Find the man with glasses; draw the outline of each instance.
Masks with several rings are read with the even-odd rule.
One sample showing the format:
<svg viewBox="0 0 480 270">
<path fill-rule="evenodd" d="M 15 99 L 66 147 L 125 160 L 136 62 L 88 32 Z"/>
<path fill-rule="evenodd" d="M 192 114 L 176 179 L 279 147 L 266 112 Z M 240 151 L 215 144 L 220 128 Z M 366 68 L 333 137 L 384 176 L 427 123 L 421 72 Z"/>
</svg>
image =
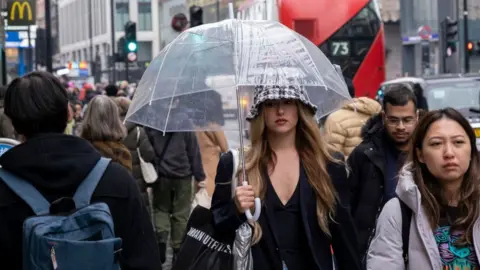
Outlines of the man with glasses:
<svg viewBox="0 0 480 270">
<path fill-rule="evenodd" d="M 355 148 L 347 160 L 350 170 L 350 176 L 349 183 L 352 187 L 351 206 L 351 212 L 357 227 L 360 246 L 362 254 L 366 254 L 370 242 L 374 234 L 376 220 L 383 206 L 387 201 L 395 196 L 395 190 L 397 182 L 397 175 L 405 160 L 409 141 L 418 121 L 417 101 L 413 90 L 408 85 L 398 84 L 390 87 L 385 93 L 382 105 L 383 109 L 381 113 L 371 118 L 362 129 L 362 143 Z"/>
</svg>

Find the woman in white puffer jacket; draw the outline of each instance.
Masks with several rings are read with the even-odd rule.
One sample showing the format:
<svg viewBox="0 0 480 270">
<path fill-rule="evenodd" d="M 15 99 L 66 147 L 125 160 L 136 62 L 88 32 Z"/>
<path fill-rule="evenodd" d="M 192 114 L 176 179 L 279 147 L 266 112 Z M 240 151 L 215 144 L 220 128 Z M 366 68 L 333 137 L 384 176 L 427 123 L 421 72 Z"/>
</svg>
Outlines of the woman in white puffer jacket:
<svg viewBox="0 0 480 270">
<path fill-rule="evenodd" d="M 370 246 L 367 261 L 367 269 L 372 270 L 386 269 L 390 270 L 411 269 L 428 270 L 451 269 L 468 270 L 479 269 L 480 247 L 480 167 L 475 135 L 468 121 L 458 112 L 450 108 L 427 113 L 418 124 L 412 142 L 409 162 L 399 175 L 399 182 L 396 190 L 398 197 L 387 202 L 378 220 L 375 236 Z M 409 239 L 407 253 L 403 252 L 403 238 Z M 410 223 L 402 238 L 402 224 L 405 220 Z M 404 212 L 403 219 L 400 200 L 410 209 Z M 411 218 L 406 218 L 405 213 L 410 214 Z"/>
</svg>

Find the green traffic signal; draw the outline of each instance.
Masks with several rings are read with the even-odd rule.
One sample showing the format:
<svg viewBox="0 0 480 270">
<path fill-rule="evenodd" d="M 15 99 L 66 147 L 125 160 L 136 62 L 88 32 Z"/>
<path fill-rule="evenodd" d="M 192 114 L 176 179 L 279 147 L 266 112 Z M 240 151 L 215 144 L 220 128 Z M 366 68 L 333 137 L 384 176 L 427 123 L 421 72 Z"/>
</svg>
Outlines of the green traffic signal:
<svg viewBox="0 0 480 270">
<path fill-rule="evenodd" d="M 135 42 L 132 42 L 128 43 L 127 47 L 129 52 L 135 52 L 137 49 L 137 44 Z"/>
</svg>

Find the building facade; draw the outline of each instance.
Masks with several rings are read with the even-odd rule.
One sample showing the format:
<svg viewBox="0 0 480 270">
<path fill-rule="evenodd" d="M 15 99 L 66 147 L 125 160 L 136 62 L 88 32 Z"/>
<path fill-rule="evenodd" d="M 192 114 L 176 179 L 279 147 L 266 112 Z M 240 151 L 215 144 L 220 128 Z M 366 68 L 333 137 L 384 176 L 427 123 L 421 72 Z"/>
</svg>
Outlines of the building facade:
<svg viewBox="0 0 480 270">
<path fill-rule="evenodd" d="M 55 56 L 60 52 L 59 35 L 59 19 L 58 14 L 59 9 L 58 8 L 59 0 L 50 0 L 51 13 L 50 11 L 51 18 L 52 48 L 52 52 L 54 56 L 53 61 L 55 65 L 60 64 L 58 60 Z M 45 29 L 46 25 L 45 8 L 45 0 L 36 0 L 36 27 L 41 29 Z"/>
<path fill-rule="evenodd" d="M 111 27 L 112 20 L 110 15 L 111 8 L 109 0 L 59 0 L 58 10 L 59 12 L 59 35 L 60 51 L 57 58 L 64 63 L 85 61 L 96 64 L 100 67 L 103 74 L 107 73 L 111 69 L 110 60 L 112 56 Z M 159 7 L 158 0 L 114 0 L 114 13 L 115 41 L 114 49 L 116 53 L 116 46 L 117 42 L 124 34 L 123 27 L 129 20 L 137 23 L 138 59 L 138 64 L 141 65 L 150 62 L 155 55 L 160 51 L 159 24 Z M 117 70 L 123 68 L 117 66 Z"/>
<path fill-rule="evenodd" d="M 418 28 L 425 25 L 430 26 L 435 37 L 429 45 L 430 62 L 428 72 L 435 74 L 441 72 L 441 50 L 438 45 L 439 22 L 446 14 L 443 10 L 456 14 L 452 17 L 461 19 L 462 0 L 454 11 L 452 6 L 446 7 L 443 2 L 453 2 L 449 0 L 427 0 L 423 1 L 407 0 L 375 0 L 379 3 L 382 19 L 385 25 L 385 36 L 387 60 L 386 67 L 387 79 L 392 79 L 399 76 L 409 75 L 418 76 L 425 74 L 422 59 L 422 45 L 418 32 Z M 114 0 L 114 11 L 115 37 L 117 41 L 123 34 L 123 24 L 129 20 L 137 22 L 138 58 L 138 64 L 143 68 L 170 42 L 179 34 L 172 29 L 171 22 L 174 15 L 180 13 L 188 14 L 188 7 L 195 4 L 204 7 L 204 23 L 225 19 L 228 15 L 228 5 L 230 1 L 220 0 Z M 98 63 L 104 73 L 110 69 L 110 59 L 112 55 L 111 40 L 111 33 L 110 0 L 51 0 L 58 3 L 59 37 L 59 49 L 56 59 L 63 64 L 72 61 L 85 61 Z M 469 13 L 470 23 L 469 36 L 472 40 L 480 41 L 480 37 L 476 30 L 480 23 L 480 0 L 469 0 Z M 471 57 L 473 71 L 480 69 L 480 54 Z M 463 51 L 454 57 L 460 68 Z M 37 17 L 39 26 L 43 25 L 42 13 L 38 13 Z M 247 0 L 232 0 L 237 7 Z M 460 19 L 460 39 L 462 41 L 462 23 Z M 92 25 L 92 32 L 89 31 L 90 21 Z M 90 20 L 90 13 L 89 3 L 92 7 Z M 122 70 L 121 64 L 116 70 Z M 45 0 L 36 0 L 40 3 Z M 459 44 L 459 49 L 464 46 Z"/>
</svg>

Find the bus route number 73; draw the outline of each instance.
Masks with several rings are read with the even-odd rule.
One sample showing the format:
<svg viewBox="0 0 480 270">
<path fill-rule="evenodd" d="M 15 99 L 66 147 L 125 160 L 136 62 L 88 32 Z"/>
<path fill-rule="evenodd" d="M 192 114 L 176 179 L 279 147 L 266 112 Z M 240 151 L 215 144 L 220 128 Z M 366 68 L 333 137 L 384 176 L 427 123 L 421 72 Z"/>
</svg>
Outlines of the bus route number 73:
<svg viewBox="0 0 480 270">
<path fill-rule="evenodd" d="M 330 48 L 332 56 L 349 56 L 350 54 L 350 45 L 348 41 L 332 41 L 330 44 Z"/>
</svg>

